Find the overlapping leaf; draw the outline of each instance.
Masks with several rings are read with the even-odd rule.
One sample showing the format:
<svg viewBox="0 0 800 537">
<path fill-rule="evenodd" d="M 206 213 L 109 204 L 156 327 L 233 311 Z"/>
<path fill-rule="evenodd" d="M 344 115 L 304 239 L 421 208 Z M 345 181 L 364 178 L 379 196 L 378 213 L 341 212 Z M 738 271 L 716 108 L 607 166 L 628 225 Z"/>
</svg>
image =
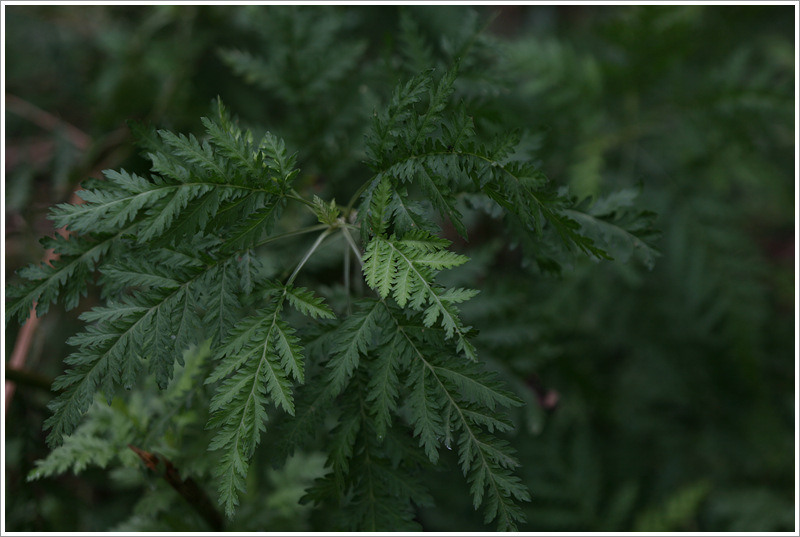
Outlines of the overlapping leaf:
<svg viewBox="0 0 800 537">
<path fill-rule="evenodd" d="M 219 383 L 209 408 L 211 415 L 207 426 L 217 430 L 208 449 L 221 452 L 220 463 L 216 471 L 220 499 L 228 516 L 233 516 L 239 495 L 245 490 L 245 480 L 249 463 L 266 427 L 268 402 L 293 416 L 295 410 L 291 384 L 293 379 L 301 384 L 305 378 L 302 351 L 294 331 L 280 316 L 283 300 L 261 310 L 240 322 L 225 340 L 217 353 L 218 364 L 205 383 Z"/>
<path fill-rule="evenodd" d="M 467 338 L 469 328 L 460 319 L 455 304 L 473 297 L 476 291 L 460 289 L 443 290 L 434 284 L 435 274 L 440 270 L 454 267 L 464 263 L 468 258 L 445 249 L 449 242 L 421 230 L 408 232 L 403 238 L 375 236 L 365 250 L 363 271 L 367 282 L 383 299 L 391 295 L 400 306 L 425 311 L 424 321 L 426 326 L 432 326 L 439 320 L 448 337 L 456 336 L 458 350 L 464 352 L 471 360 L 476 358 L 474 347 Z"/>
</svg>

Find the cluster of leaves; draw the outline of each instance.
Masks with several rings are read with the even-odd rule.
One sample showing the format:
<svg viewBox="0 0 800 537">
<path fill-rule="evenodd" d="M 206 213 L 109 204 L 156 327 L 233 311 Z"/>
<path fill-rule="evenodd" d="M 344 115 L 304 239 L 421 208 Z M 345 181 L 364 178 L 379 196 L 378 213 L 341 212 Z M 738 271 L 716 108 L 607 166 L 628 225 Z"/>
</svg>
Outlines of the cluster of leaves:
<svg viewBox="0 0 800 537">
<path fill-rule="evenodd" d="M 506 159 L 515 142 L 505 138 L 486 147 L 476 142 L 472 121 L 461 105 L 455 114 L 445 115 L 458 71 L 453 67 L 436 84 L 430 70 L 397 87 L 385 112 L 377 115 L 367 136 L 368 162 L 374 174 L 354 200 L 359 202 L 355 226 L 338 219 L 335 203 L 305 200 L 291 188 L 298 171 L 282 140 L 268 133 L 258 142 L 234 125 L 220 101 L 214 120 L 204 118 L 206 139 L 138 129 L 152 166 L 150 178 L 122 171 L 106 171 L 106 181 L 90 181 L 80 193 L 84 203 L 57 205 L 50 216 L 78 237 L 46 241 L 61 257 L 55 264 L 29 267 L 20 274 L 30 282 L 9 292 L 8 317 L 23 320 L 35 302 L 39 315 L 55 300 L 74 308 L 98 266 L 105 304 L 80 315 L 88 327 L 68 342 L 78 349 L 65 360 L 70 369 L 53 384 L 62 393 L 50 403 L 49 444 L 57 446 L 73 433 L 99 390 L 110 402 L 119 387 L 134 388 L 145 367 L 160 388 L 167 388 L 184 350 L 208 337 L 215 363 L 204 383 L 217 386 L 209 404 L 210 451 L 220 451 L 216 474 L 220 500 L 231 517 L 245 488 L 249 465 L 264 433 L 271 406 L 295 415 L 293 386 L 306 383 L 303 342 L 286 318 L 286 305 L 313 319 L 335 319 L 335 313 L 309 289 L 292 285 L 302 266 L 330 233 L 343 233 L 363 262 L 364 279 L 380 299 L 361 298 L 333 331 L 326 376 L 318 378 L 331 400 L 343 393 L 343 411 L 329 458 L 330 475 L 309 494 L 317 503 L 351 497 L 354 527 L 367 529 L 396 528 L 397 518 L 412 523 L 411 501 L 419 502 L 419 485 L 407 483 L 397 465 L 379 452 L 393 421 L 405 422 L 432 464 L 439 462 L 438 447 L 458 448 L 461 469 L 468 481 L 475 508 L 485 504 L 486 522 L 497 520 L 499 529 L 513 529 L 522 517 L 517 502 L 530 500 L 527 489 L 512 472 L 518 465 L 510 447 L 491 433 L 511 431 L 512 425 L 499 409 L 522 404 L 476 364 L 477 353 L 456 305 L 476 295 L 474 289 L 446 289 L 435 282 L 438 271 L 463 264 L 468 258 L 447 249 L 451 242 L 435 235 L 436 224 L 418 202 L 410 202 L 407 187 L 418 187 L 435 210 L 465 236 L 455 192 L 479 191 L 507 209 L 510 217 L 535 237 L 547 226 L 555 229 L 567 245 L 604 258 L 611 257 L 583 233 L 565 211 L 571 206 L 533 166 Z M 288 235 L 312 231 L 320 226 L 272 233 L 288 202 L 307 204 L 325 229 L 285 283 L 261 277 L 251 252 L 255 247 Z M 352 227 L 360 228 L 363 257 L 349 234 Z M 377 464 L 375 472 L 361 468 L 363 464 Z M 385 489 L 386 498 L 370 492 Z"/>
<path fill-rule="evenodd" d="M 786 138 L 785 47 L 779 37 L 738 45 L 731 56 L 715 44 L 697 55 L 687 48 L 694 42 L 726 43 L 729 22 L 749 35 L 750 12 L 722 16 L 708 7 L 619 8 L 575 36 L 548 32 L 502 41 L 491 38 L 477 12 L 454 7 L 344 8 L 250 6 L 229 11 L 166 9 L 144 18 L 156 36 L 174 24 L 196 32 L 190 56 L 222 61 L 236 76 L 206 76 L 213 87 L 246 118 L 234 121 L 219 102 L 198 137 L 132 125 L 151 169 L 142 172 L 139 163 L 84 184 L 83 204 L 54 207 L 51 218 L 74 233 L 43 241 L 61 255 L 52 265 L 28 266 L 7 290 L 7 318 L 23 320 L 34 303 L 40 314 L 78 308 L 86 327 L 69 341 L 74 346 L 47 421 L 52 452 L 28 474 L 32 480 L 99 466 L 130 501 L 111 522 L 117 531 L 199 531 L 205 523 L 164 481 L 145 474 L 128 444 L 163 454 L 220 501 L 229 531 L 341 529 L 359 530 L 478 529 L 493 521 L 501 529 L 567 530 L 782 529 L 788 519 L 784 492 L 784 402 L 763 397 L 782 370 L 782 330 L 764 299 L 763 268 L 741 223 L 783 213 L 782 140 Z M 562 11 L 539 6 L 517 14 L 516 21 L 553 29 Z M 657 207 L 665 233 L 666 263 L 655 263 L 653 216 L 638 206 Z M 747 219 L 733 209 L 743 191 L 751 204 Z"/>
</svg>

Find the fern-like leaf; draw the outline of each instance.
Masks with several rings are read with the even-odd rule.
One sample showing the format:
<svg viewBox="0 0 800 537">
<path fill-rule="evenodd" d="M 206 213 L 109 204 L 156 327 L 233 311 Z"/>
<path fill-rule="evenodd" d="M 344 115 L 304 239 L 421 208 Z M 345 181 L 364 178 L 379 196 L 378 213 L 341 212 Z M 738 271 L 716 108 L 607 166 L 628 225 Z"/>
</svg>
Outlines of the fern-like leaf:
<svg viewBox="0 0 800 537">
<path fill-rule="evenodd" d="M 249 211 L 249 216 L 243 220 L 240 224 L 233 227 L 229 232 L 224 247 L 231 250 L 241 250 L 252 246 L 264 235 L 270 233 L 277 220 L 280 218 L 284 205 L 284 201 L 280 198 L 267 201 L 267 205 L 259 209 L 253 211 Z"/>
<path fill-rule="evenodd" d="M 173 153 L 195 167 L 198 172 L 207 180 L 217 183 L 224 183 L 228 173 L 223 163 L 216 158 L 212 145 L 208 141 L 201 142 L 193 135 L 186 136 L 181 134 L 175 134 L 166 130 L 159 130 L 159 134 L 166 144 L 172 149 Z"/>
<path fill-rule="evenodd" d="M 463 352 L 471 359 L 476 359 L 474 347 L 467 339 L 469 328 L 460 320 L 455 303 L 468 299 L 470 291 L 442 292 L 433 282 L 436 272 L 463 264 L 469 258 L 444 249 L 450 243 L 421 230 L 413 230 L 401 238 L 375 236 L 365 250 L 363 269 L 366 281 L 383 299 L 391 295 L 401 307 L 408 306 L 416 310 L 425 309 L 425 326 L 433 326 L 438 319 L 449 337 L 456 336 L 459 350 Z"/>
<path fill-rule="evenodd" d="M 283 302 L 281 298 L 277 303 L 243 320 L 230 333 L 218 352 L 218 365 L 205 383 L 220 382 L 209 408 L 211 415 L 207 427 L 218 430 L 209 445 L 211 451 L 222 450 L 220 462 L 216 472 L 220 501 L 229 517 L 233 517 L 239 494 L 245 491 L 244 483 L 249 463 L 266 427 L 268 400 L 291 415 L 295 412 L 290 377 L 302 383 L 304 378 L 302 352 L 293 330 L 280 317 Z"/>
<path fill-rule="evenodd" d="M 52 248 L 61 254 L 59 259 L 47 264 L 31 265 L 20 270 L 19 275 L 29 280 L 21 285 L 8 287 L 6 291 L 6 322 L 14 318 L 24 322 L 32 308 L 36 305 L 36 312 L 40 317 L 47 312 L 51 304 L 60 300 L 68 310 L 77 306 L 81 296 L 85 295 L 95 267 L 118 239 L 119 235 L 112 236 L 97 240 L 79 237 L 65 238 L 59 235 L 54 238 L 43 239 L 42 243 L 47 248 Z"/>
<path fill-rule="evenodd" d="M 404 361 L 402 354 L 403 348 L 396 334 L 385 343 L 376 354 L 374 361 L 374 371 L 367 388 L 366 400 L 370 405 L 374 418 L 375 432 L 380 440 L 385 436 L 387 428 L 391 426 L 392 416 L 397 410 L 400 384 L 398 373 Z"/>
<path fill-rule="evenodd" d="M 144 286 L 139 293 L 116 303 L 82 314 L 82 320 L 95 323 L 67 341 L 78 349 L 64 361 L 71 367 L 52 385 L 55 390 L 64 390 L 48 405 L 53 413 L 44 423 L 51 431 L 47 441 L 52 445 L 59 445 L 65 436 L 71 434 L 90 405 L 96 391 L 102 391 L 110 401 L 119 384 L 129 389 L 136 383 L 141 367 L 141 359 L 146 360 L 160 387 L 165 388 L 171 378 L 175 360 L 180 361 L 184 347 L 178 347 L 193 342 L 197 335 L 188 328 L 198 322 L 198 313 L 192 309 L 200 294 L 198 283 L 207 272 L 188 263 L 178 253 L 162 251 L 164 258 L 174 266 L 173 279 L 149 274 L 158 270 L 144 262 L 128 263 L 110 271 L 128 279 L 127 283 Z"/>
<path fill-rule="evenodd" d="M 438 447 L 443 441 L 447 448 L 452 448 L 451 438 L 457 437 L 461 468 L 468 480 L 475 508 L 484 505 L 486 523 L 496 519 L 501 531 L 515 531 L 517 521 L 525 520 L 517 502 L 530 500 L 530 495 L 519 478 L 510 472 L 519 465 L 505 442 L 485 433 L 482 428 L 508 430 L 509 426 L 496 417 L 498 407 L 518 406 L 522 403 L 519 399 L 502 389 L 491 376 L 476 369 L 477 365 L 455 361 L 439 353 L 426 352 L 430 343 L 421 337 L 421 329 L 407 323 L 392 306 L 386 305 L 386 312 L 402 338 L 397 342 L 407 349 L 411 362 L 407 383 L 410 389 L 409 402 L 415 432 L 432 463 L 438 460 Z"/>
<path fill-rule="evenodd" d="M 439 458 L 438 448 L 440 444 L 440 438 L 439 434 L 442 430 L 443 426 L 441 415 L 441 401 L 435 395 L 435 378 L 423 362 L 418 361 L 414 365 L 408 378 L 408 382 L 411 389 L 408 404 L 413 416 L 414 429 L 413 434 L 420 439 L 420 444 L 424 449 L 426 454 L 432 463 L 437 463 Z"/>
<path fill-rule="evenodd" d="M 327 391 L 334 396 L 341 392 L 358 366 L 361 355 L 365 353 L 372 342 L 373 337 L 378 333 L 380 316 L 382 309 L 379 302 L 365 299 L 358 304 L 357 308 L 342 324 L 335 339 L 337 351 L 328 362 Z"/>
<path fill-rule="evenodd" d="M 316 297 L 312 291 L 303 287 L 286 286 L 286 296 L 290 304 L 301 313 L 312 318 L 316 318 L 331 319 L 336 317 L 333 311 L 326 305 L 321 297 Z"/>
<path fill-rule="evenodd" d="M 241 305 L 237 293 L 239 286 L 238 272 L 233 261 L 228 260 L 209 269 L 201 282 L 205 290 L 201 297 L 201 303 L 205 311 L 202 321 L 204 326 L 209 330 L 209 335 L 216 342 L 223 341 L 237 319 L 229 313 L 241 309 Z"/>
</svg>

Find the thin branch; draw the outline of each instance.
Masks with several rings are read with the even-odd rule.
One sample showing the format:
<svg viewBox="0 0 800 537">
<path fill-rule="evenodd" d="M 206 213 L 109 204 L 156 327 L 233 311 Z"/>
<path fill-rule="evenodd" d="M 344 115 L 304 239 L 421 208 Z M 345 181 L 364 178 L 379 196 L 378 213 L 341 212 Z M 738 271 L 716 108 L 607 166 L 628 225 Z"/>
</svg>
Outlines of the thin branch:
<svg viewBox="0 0 800 537">
<path fill-rule="evenodd" d="M 209 525 L 213 531 L 221 531 L 223 527 L 223 518 L 204 490 L 190 477 L 183 480 L 171 461 L 162 455 L 149 452 L 128 444 L 129 448 L 136 453 L 149 469 L 160 474 L 192 507 Z M 163 474 L 158 468 L 162 462 L 164 466 Z"/>
<path fill-rule="evenodd" d="M 36 312 L 36 302 L 30 310 L 29 317 L 25 324 L 20 328 L 8 366 L 13 369 L 20 370 L 24 369 L 25 365 L 34 336 L 40 322 Z M 13 380 L 6 380 L 5 387 L 5 412 L 7 413 L 14 396 L 15 390 L 15 385 Z M 55 253 L 52 248 L 46 251 L 42 261 L 47 264 L 52 264 L 52 262 L 58 259 L 59 255 Z M 76 204 L 84 203 L 83 201 L 77 194 L 77 192 L 73 192 L 69 203 Z M 55 231 L 65 237 L 69 234 L 65 226 Z"/>
<path fill-rule="evenodd" d="M 315 206 L 312 202 L 306 199 L 301 195 L 294 189 L 291 189 L 287 195 L 286 193 L 286 198 L 292 199 L 301 203 L 304 204 L 309 211 L 316 216 Z"/>
<path fill-rule="evenodd" d="M 346 307 L 346 311 L 349 316 L 352 313 L 350 291 L 350 281 L 351 277 L 350 272 L 350 253 L 348 245 L 345 242 L 343 250 L 344 259 L 343 260 L 343 279 L 345 294 L 347 300 Z M 348 234 L 348 230 L 344 229 L 341 231 L 346 235 Z"/>
<path fill-rule="evenodd" d="M 247 249 L 262 246 L 271 242 L 283 239 L 316 231 L 321 231 L 329 228 L 328 224 L 319 224 L 276 235 L 271 236 L 249 247 Z"/>
<path fill-rule="evenodd" d="M 57 131 L 62 130 L 67 133 L 69 139 L 75 147 L 83 151 L 88 150 L 92 142 L 92 138 L 88 135 L 78 128 L 29 102 L 12 94 L 6 93 L 5 98 L 6 106 L 6 110 L 26 119 L 37 125 L 43 129 L 49 131 Z"/>
<path fill-rule="evenodd" d="M 21 327 L 17 337 L 10 361 L 5 368 L 5 407 L 6 416 L 14 395 L 16 386 L 15 381 L 9 373 L 13 370 L 21 370 L 24 366 L 30 346 L 39 323 L 39 319 L 36 315 L 35 304 L 30 313 L 28 321 Z"/>
<path fill-rule="evenodd" d="M 299 272 L 311 256 L 317 249 L 323 241 L 333 230 L 333 228 L 328 228 L 320 234 L 312 246 L 307 252 L 287 281 L 286 285 L 288 286 L 292 284 Z"/>
<path fill-rule="evenodd" d="M 353 251 L 358 262 L 363 268 L 363 263 L 362 254 L 353 240 L 348 230 L 348 227 L 343 227 L 342 231 L 348 244 Z"/>
<path fill-rule="evenodd" d="M 51 394 L 51 387 L 53 379 L 28 370 L 14 368 L 7 366 L 5 370 L 5 376 L 7 383 L 15 384 L 19 386 L 26 386 L 46 391 Z"/>
</svg>

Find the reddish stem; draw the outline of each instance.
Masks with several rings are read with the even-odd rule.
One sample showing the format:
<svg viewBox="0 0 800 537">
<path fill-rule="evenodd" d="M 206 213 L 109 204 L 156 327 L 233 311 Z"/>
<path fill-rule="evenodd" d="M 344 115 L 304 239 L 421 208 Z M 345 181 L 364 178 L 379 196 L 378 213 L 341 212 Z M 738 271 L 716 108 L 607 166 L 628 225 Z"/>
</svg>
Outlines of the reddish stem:
<svg viewBox="0 0 800 537">
<path fill-rule="evenodd" d="M 191 477 L 181 479 L 180 474 L 171 461 L 162 455 L 149 452 L 132 445 L 128 444 L 129 448 L 134 451 L 151 471 L 161 473 L 161 477 L 165 479 L 208 523 L 214 531 L 221 531 L 223 526 L 223 519 L 206 493 Z M 163 473 L 159 472 L 159 467 L 163 462 L 164 468 Z"/>
</svg>

